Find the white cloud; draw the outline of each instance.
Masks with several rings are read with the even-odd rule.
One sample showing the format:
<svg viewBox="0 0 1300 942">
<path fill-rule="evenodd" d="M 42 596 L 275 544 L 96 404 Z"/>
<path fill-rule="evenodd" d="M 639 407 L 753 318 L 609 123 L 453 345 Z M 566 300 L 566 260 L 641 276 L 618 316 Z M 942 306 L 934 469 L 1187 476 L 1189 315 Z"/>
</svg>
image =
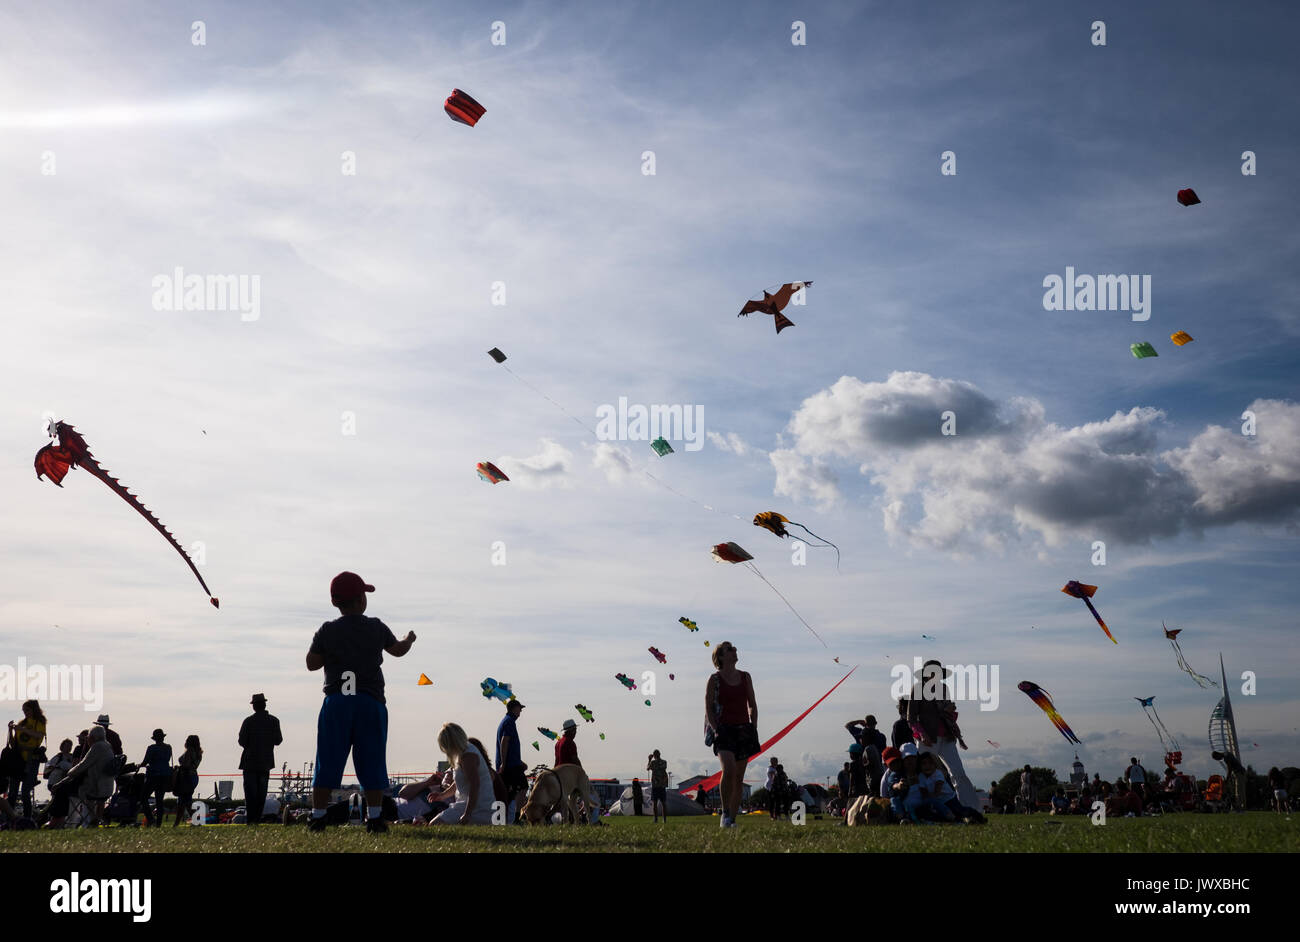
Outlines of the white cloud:
<svg viewBox="0 0 1300 942">
<path fill-rule="evenodd" d="M 706 433 L 708 438 L 715 447 L 742 457 L 749 453 L 753 449 L 738 436 L 734 431 L 723 434 L 710 431 Z"/>
<path fill-rule="evenodd" d="M 1190 530 L 1248 520 L 1280 520 L 1293 517 L 1300 506 L 1300 406 L 1271 399 L 1252 403 L 1261 430 L 1257 440 L 1223 427 L 1209 427 L 1184 448 L 1159 452 L 1158 433 L 1166 413 L 1149 407 L 1135 407 L 1100 421 L 1065 428 L 1046 422 L 1043 405 L 1027 398 L 997 402 L 969 383 L 912 372 L 891 374 L 885 382 L 869 383 L 847 376 L 805 401 L 789 423 L 795 447 L 772 453 L 777 493 L 830 505 L 838 496 L 832 471 L 820 462 L 829 457 L 848 458 L 883 491 L 882 518 L 888 534 L 945 550 L 1000 547 L 1021 538 L 1039 538 L 1051 546 L 1080 536 L 1140 543 Z M 942 414 L 953 412 L 956 435 L 943 435 Z"/>
<path fill-rule="evenodd" d="M 538 454 L 524 458 L 513 458 L 505 455 L 500 461 L 509 468 L 507 472 L 513 482 L 526 489 L 542 489 L 555 486 L 569 486 L 570 482 L 569 476 L 573 455 L 570 451 L 551 439 L 541 439 L 541 450 Z"/>
</svg>

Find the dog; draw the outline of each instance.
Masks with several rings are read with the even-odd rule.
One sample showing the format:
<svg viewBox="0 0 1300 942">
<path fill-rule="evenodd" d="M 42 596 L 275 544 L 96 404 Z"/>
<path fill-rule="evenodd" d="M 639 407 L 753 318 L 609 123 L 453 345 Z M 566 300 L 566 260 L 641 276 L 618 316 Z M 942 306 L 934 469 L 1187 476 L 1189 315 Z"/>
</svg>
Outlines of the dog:
<svg viewBox="0 0 1300 942">
<path fill-rule="evenodd" d="M 600 804 L 594 800 L 589 778 L 580 766 L 572 764 L 563 764 L 539 774 L 521 813 L 530 824 L 549 822 L 552 814 L 559 809 L 570 824 L 578 822 L 577 803 L 580 798 L 587 804 L 589 821 L 595 822 L 594 811 Z"/>
</svg>

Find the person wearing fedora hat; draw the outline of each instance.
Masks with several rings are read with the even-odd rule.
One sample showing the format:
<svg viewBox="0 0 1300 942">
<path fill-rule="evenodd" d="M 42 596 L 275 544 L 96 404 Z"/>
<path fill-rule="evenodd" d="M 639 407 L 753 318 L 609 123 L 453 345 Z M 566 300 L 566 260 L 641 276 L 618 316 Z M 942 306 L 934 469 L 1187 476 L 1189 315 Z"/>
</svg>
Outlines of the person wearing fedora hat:
<svg viewBox="0 0 1300 942">
<path fill-rule="evenodd" d="M 245 823 L 250 826 L 260 824 L 266 805 L 270 771 L 275 767 L 274 748 L 283 742 L 279 719 L 267 712 L 267 697 L 262 693 L 256 693 L 250 699 L 254 712 L 243 721 L 237 741 L 243 750 L 239 767 L 243 774 L 243 780 L 246 812 Z"/>
<path fill-rule="evenodd" d="M 411 631 L 400 642 L 386 624 L 376 618 L 365 616 L 368 594 L 376 590 L 354 572 L 341 572 L 330 582 L 330 600 L 339 610 L 341 617 L 323 624 L 314 635 L 305 661 L 308 671 L 325 670 L 324 699 L 318 718 L 316 763 L 313 781 L 313 807 L 310 831 L 321 832 L 327 825 L 326 813 L 332 790 L 341 786 L 344 769 L 350 754 L 358 780 L 365 793 L 367 808 L 367 831 L 380 834 L 388 830 L 382 819 L 382 796 L 388 785 L 386 758 L 388 715 L 384 696 L 383 653 L 399 658 L 407 654 L 417 637 Z"/>
<path fill-rule="evenodd" d="M 975 788 L 965 773 L 957 747 L 966 748 L 965 743 L 960 741 L 960 732 L 956 727 L 956 706 L 946 698 L 946 683 L 952 672 L 934 659 L 925 662 L 908 701 L 907 718 L 911 726 L 919 752 L 934 752 L 949 771 L 961 805 L 973 808 L 978 807 L 979 801 Z"/>
<path fill-rule="evenodd" d="M 578 756 L 575 740 L 577 728 L 576 722 L 571 718 L 564 721 L 560 738 L 556 741 L 554 749 L 555 757 L 555 765 L 570 764 L 581 766 Z"/>
<path fill-rule="evenodd" d="M 155 729 L 151 737 L 152 743 L 146 750 L 141 764 L 146 770 L 145 794 L 143 802 L 146 826 L 162 827 L 165 794 L 171 786 L 172 778 L 172 747 L 164 742 L 165 734 L 162 729 Z M 154 798 L 154 808 L 151 814 L 149 800 L 150 795 Z"/>
<path fill-rule="evenodd" d="M 110 718 L 108 714 L 100 714 L 94 723 L 103 728 L 105 732 L 105 740 L 109 745 L 115 756 L 124 756 L 120 734 L 110 728 Z"/>
</svg>

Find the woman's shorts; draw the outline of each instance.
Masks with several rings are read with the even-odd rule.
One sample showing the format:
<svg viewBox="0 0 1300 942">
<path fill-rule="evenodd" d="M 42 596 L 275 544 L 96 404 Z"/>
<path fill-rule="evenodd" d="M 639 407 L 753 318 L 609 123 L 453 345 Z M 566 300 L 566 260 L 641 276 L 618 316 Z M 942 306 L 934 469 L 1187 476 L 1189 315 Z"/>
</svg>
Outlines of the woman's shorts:
<svg viewBox="0 0 1300 942">
<path fill-rule="evenodd" d="M 723 751 L 731 752 L 738 761 L 745 761 L 757 754 L 761 748 L 754 723 L 726 725 L 718 726 L 714 746 L 715 756 Z"/>
</svg>

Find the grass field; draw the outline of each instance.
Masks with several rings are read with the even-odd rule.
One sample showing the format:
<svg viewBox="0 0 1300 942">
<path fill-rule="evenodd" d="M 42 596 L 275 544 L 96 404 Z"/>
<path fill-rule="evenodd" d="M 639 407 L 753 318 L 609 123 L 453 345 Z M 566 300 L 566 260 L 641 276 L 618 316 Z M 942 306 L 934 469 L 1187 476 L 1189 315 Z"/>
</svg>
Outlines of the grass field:
<svg viewBox="0 0 1300 942">
<path fill-rule="evenodd" d="M 1300 851 L 1300 817 L 1258 812 L 1241 815 L 1181 814 L 1155 818 L 1111 819 L 1103 826 L 1093 826 L 1087 817 L 1053 818 L 1045 815 L 992 817 L 988 825 L 842 827 L 827 819 L 796 826 L 762 817 L 742 818 L 739 828 L 722 832 L 715 817 L 677 818 L 662 826 L 648 818 L 610 818 L 606 827 L 391 827 L 386 835 L 368 835 L 362 827 L 332 828 L 324 834 L 311 834 L 302 826 L 263 825 L 254 830 L 242 825 L 145 829 L 112 827 L 97 830 L 0 832 L 0 852 L 79 853 L 362 853 L 379 851 L 400 853 L 527 852 L 691 853 L 714 852 L 777 853 L 846 852 L 1147 853 L 1292 852 Z"/>
</svg>

